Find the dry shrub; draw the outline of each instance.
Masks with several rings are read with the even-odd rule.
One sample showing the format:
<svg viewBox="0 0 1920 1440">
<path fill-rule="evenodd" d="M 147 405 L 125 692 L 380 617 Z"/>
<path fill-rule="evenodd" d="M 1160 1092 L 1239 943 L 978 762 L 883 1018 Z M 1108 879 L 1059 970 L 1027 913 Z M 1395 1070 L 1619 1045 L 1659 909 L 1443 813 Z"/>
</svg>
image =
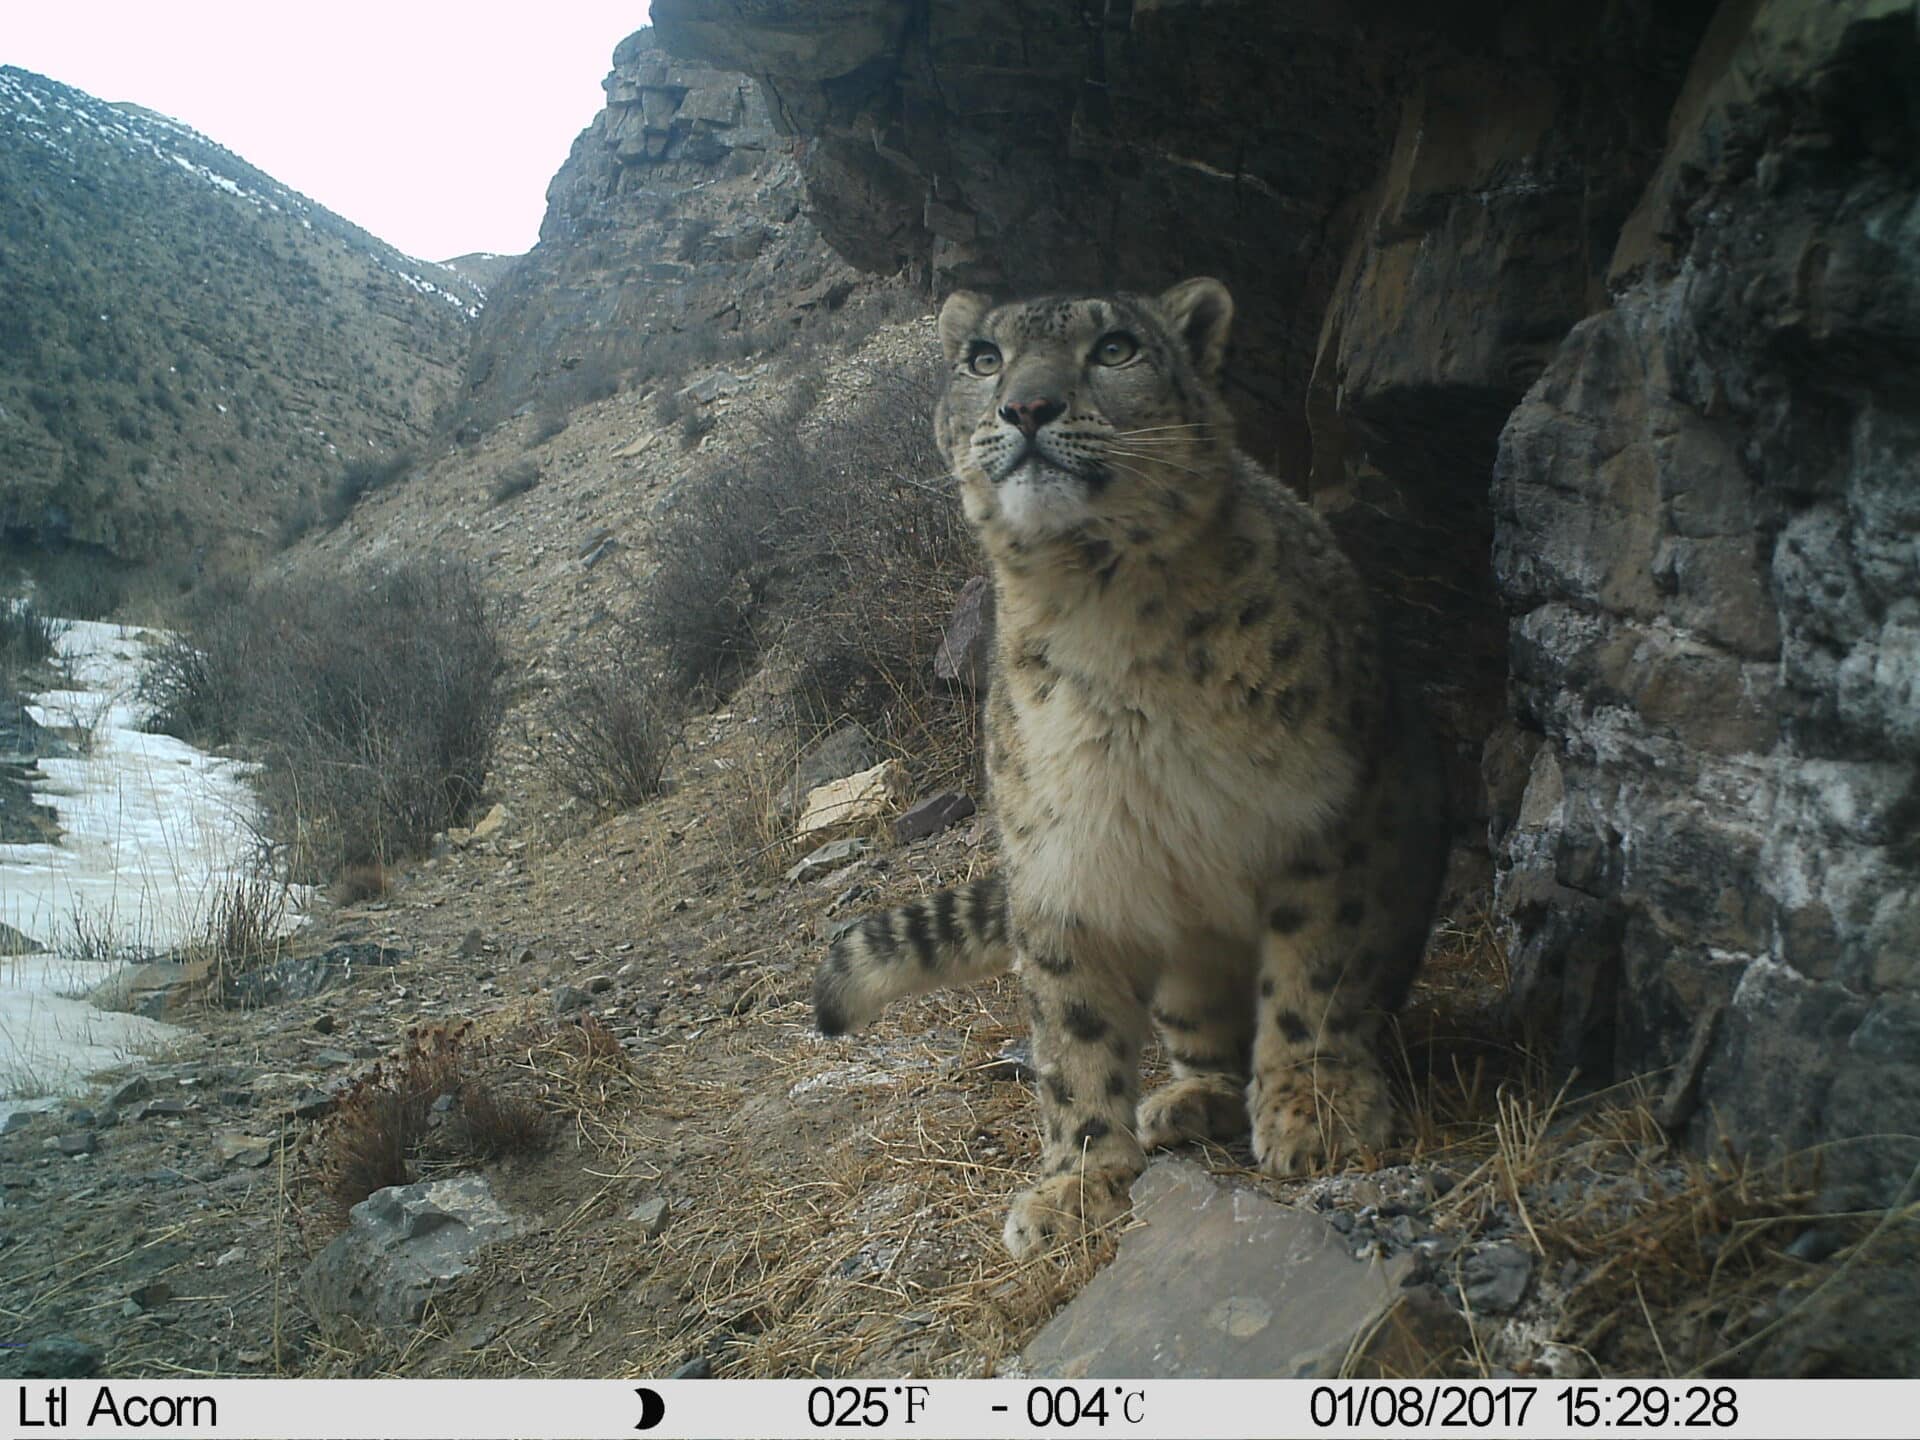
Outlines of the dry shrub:
<svg viewBox="0 0 1920 1440">
<path fill-rule="evenodd" d="M 435 1162 L 496 1158 L 538 1152 L 548 1141 L 548 1123 L 539 1102 L 511 1087 L 511 1072 L 491 1045 L 476 1038 L 471 1021 L 410 1029 L 400 1053 L 357 1078 L 342 1095 L 311 1143 L 309 1177 L 335 1227 L 344 1226 L 352 1207 L 382 1187 L 415 1183 L 423 1167 Z M 435 1106 L 446 1096 L 457 1102 L 444 1125 L 435 1126 Z"/>
<path fill-rule="evenodd" d="M 391 888 L 391 876 L 384 866 L 376 862 L 363 862 L 345 866 L 337 874 L 329 891 L 330 898 L 338 905 L 351 905 L 385 897 Z"/>
<path fill-rule="evenodd" d="M 411 451 L 404 450 L 387 457 L 352 461 L 344 469 L 322 501 L 321 514 L 329 525 L 339 525 L 366 495 L 391 486 L 407 476 L 418 460 Z"/>
<path fill-rule="evenodd" d="M 799 660 L 798 695 L 805 723 L 826 724 L 846 714 L 860 719 L 893 748 L 917 757 L 943 756 L 927 769 L 965 774 L 971 753 L 972 709 L 934 686 L 929 667 L 953 599 L 975 565 L 973 547 L 931 432 L 941 370 L 931 356 L 907 370 L 868 370 L 854 402 L 835 414 L 804 414 L 809 400 L 754 416 L 753 434 L 738 459 L 685 496 L 663 529 L 658 548 L 661 559 L 642 596 L 641 629 L 677 691 L 724 690 L 771 640 L 780 639 Z"/>
<path fill-rule="evenodd" d="M 459 822 L 477 798 L 492 755 L 503 707 L 504 652 L 497 609 L 469 569 L 413 566 L 381 575 L 279 579 L 190 619 L 182 633 L 156 653 L 140 685 L 156 728 L 206 743 L 237 743 L 263 762 L 255 778 L 270 838 L 286 850 L 294 878 L 325 878 L 347 865 L 376 864 L 422 850 L 435 833 Z"/>
<path fill-rule="evenodd" d="M 409 1031 L 403 1049 L 390 1061 L 376 1065 L 346 1088 L 316 1138 L 310 1176 L 338 1226 L 344 1226 L 353 1207 L 379 1189 L 416 1181 L 415 1159 L 429 1132 L 433 1104 L 443 1095 L 458 1093 L 463 1061 L 462 1050 L 472 1032 L 470 1021 L 457 1026 L 437 1025 Z"/>
<path fill-rule="evenodd" d="M 540 466 L 531 460 L 523 460 L 505 468 L 498 476 L 491 490 L 491 503 L 497 506 L 534 488 L 541 479 Z"/>
<path fill-rule="evenodd" d="M 547 1140 L 548 1120 L 538 1103 L 524 1095 L 503 1091 L 487 1080 L 468 1080 L 460 1094 L 457 1127 L 457 1144 L 478 1159 L 495 1159 L 513 1155 L 533 1153 L 543 1148 Z"/>
<path fill-rule="evenodd" d="M 600 663 L 576 661 L 574 676 L 562 686 L 549 710 L 541 753 L 554 782 L 567 793 L 601 809 L 621 809 L 639 804 L 659 793 L 665 764 L 677 739 L 680 715 L 646 665 L 630 651 L 622 650 Z"/>
<path fill-rule="evenodd" d="M 28 599 L 0 599 L 0 673 L 16 673 L 30 666 L 49 661 L 57 652 L 57 643 L 64 627 Z"/>
</svg>

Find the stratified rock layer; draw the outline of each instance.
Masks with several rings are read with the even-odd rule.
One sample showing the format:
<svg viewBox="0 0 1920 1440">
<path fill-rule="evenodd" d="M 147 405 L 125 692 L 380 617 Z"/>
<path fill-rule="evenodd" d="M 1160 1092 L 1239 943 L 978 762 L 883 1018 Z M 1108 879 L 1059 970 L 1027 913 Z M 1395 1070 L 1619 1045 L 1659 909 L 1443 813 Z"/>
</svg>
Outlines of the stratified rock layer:
<svg viewBox="0 0 1920 1440">
<path fill-rule="evenodd" d="M 1501 911 L 1512 923 L 1519 992 L 1534 1014 L 1554 1016 L 1561 1057 L 1597 1078 L 1682 1062 L 1671 1119 L 1776 1149 L 1914 1128 L 1920 1116 L 1920 306 L 1920 217 L 1912 79 L 1920 70 L 1914 6 L 1770 4 L 1709 37 L 1676 116 L 1672 147 L 1615 261 L 1616 303 L 1576 328 L 1507 425 L 1498 464 L 1496 568 L 1513 620 L 1514 727 L 1493 745 Z M 1895 1185 L 1911 1165 L 1844 1144 L 1828 1156 L 1829 1174 Z"/>
</svg>

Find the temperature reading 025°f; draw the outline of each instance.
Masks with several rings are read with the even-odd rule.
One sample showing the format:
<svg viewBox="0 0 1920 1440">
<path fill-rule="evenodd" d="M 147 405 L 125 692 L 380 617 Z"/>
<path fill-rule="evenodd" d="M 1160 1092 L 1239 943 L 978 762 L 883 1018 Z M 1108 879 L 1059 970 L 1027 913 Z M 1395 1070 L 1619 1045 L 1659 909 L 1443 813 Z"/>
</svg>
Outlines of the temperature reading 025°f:
<svg viewBox="0 0 1920 1440">
<path fill-rule="evenodd" d="M 894 1423 L 912 1425 L 920 1418 L 928 1400 L 928 1387 L 923 1384 L 866 1385 L 815 1386 L 808 1393 L 807 1409 L 809 1423 L 820 1428 L 876 1428 Z"/>
</svg>

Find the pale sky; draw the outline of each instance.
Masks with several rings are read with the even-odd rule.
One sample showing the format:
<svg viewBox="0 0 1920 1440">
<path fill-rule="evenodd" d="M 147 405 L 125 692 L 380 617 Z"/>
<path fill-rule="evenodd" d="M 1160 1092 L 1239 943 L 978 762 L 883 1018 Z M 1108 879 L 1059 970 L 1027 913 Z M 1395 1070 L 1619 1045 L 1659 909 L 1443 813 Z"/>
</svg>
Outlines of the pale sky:
<svg viewBox="0 0 1920 1440">
<path fill-rule="evenodd" d="M 537 240 L 547 183 L 605 100 L 600 86 L 618 41 L 647 22 L 648 0 L 561 0 L 509 6 L 482 0 L 344 0 L 296 6 L 267 0 L 58 0 L 42 3 L 0 0 L 0 59 L 110 101 L 131 101 L 184 121 L 267 173 L 415 257 L 438 261 L 474 251 L 521 252 Z"/>
</svg>

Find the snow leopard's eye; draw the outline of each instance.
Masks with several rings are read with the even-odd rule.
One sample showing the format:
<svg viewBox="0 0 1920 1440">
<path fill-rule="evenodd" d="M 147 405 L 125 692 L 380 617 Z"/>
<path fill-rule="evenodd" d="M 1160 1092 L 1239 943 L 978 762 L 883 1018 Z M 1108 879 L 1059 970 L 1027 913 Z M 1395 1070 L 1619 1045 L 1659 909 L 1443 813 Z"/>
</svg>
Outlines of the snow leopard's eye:
<svg viewBox="0 0 1920 1440">
<path fill-rule="evenodd" d="M 967 367 L 972 374 L 988 378 L 998 373 L 1002 363 L 1001 353 L 997 347 L 986 341 L 975 341 L 969 351 L 966 362 Z"/>
<path fill-rule="evenodd" d="M 1112 367 L 1124 364 L 1136 356 L 1139 348 L 1136 338 L 1124 331 L 1114 331 L 1102 336 L 1093 349 L 1092 358 L 1095 363 L 1103 366 Z"/>
</svg>

